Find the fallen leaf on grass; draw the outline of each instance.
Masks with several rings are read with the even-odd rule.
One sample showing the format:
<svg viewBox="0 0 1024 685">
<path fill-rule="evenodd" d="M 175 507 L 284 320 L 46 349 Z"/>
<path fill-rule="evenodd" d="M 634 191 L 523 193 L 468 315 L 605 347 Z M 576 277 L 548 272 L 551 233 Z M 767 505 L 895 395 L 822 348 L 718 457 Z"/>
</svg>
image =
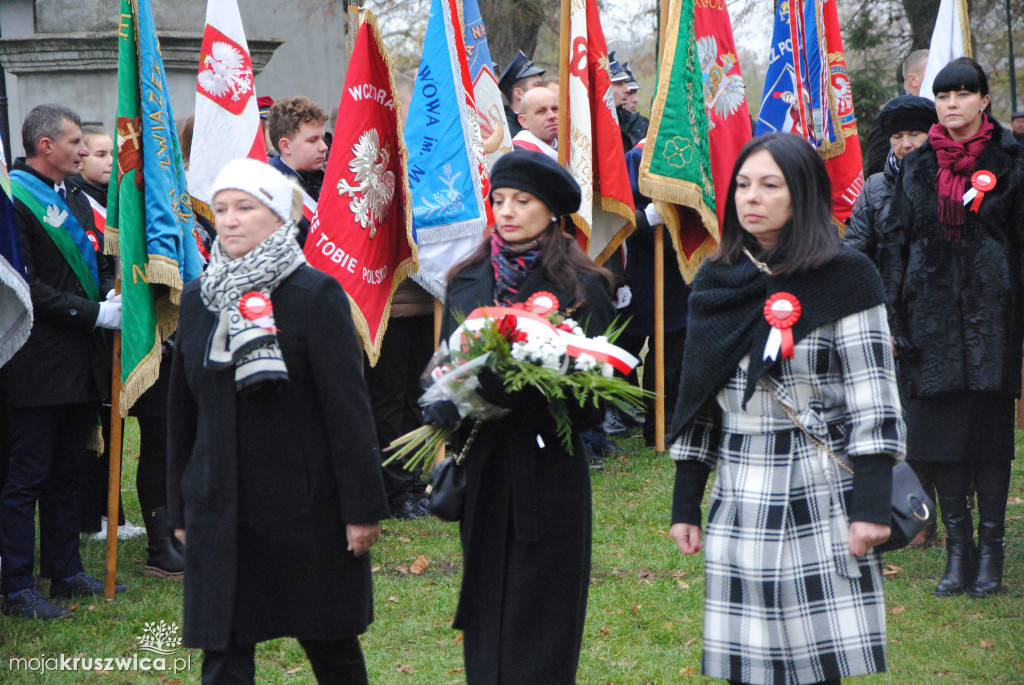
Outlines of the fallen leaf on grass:
<svg viewBox="0 0 1024 685">
<path fill-rule="evenodd" d="M 894 607 L 889 610 L 889 613 L 893 615 L 897 615 L 902 613 L 905 611 L 905 607 L 899 606 L 901 607 Z"/>
<path fill-rule="evenodd" d="M 87 608 L 87 610 L 92 611 L 96 610 L 96 605 L 89 605 Z"/>
<path fill-rule="evenodd" d="M 603 636 L 607 637 L 610 636 L 610 631 L 607 627 L 603 627 L 599 629 Z"/>
<path fill-rule="evenodd" d="M 103 669 L 97 669 L 97 670 L 93 672 L 98 675 L 109 675 L 110 671 Z"/>
<path fill-rule="evenodd" d="M 459 634 L 455 639 L 456 644 L 460 644 L 463 642 L 464 638 L 464 634 Z"/>
<path fill-rule="evenodd" d="M 696 670 L 692 667 L 688 667 L 682 670 L 679 672 L 683 673 L 688 674 L 694 674 Z"/>
<path fill-rule="evenodd" d="M 684 643 L 684 647 L 689 647 L 693 645 L 697 640 L 697 639 L 698 638 L 694 637 L 688 640 Z"/>
<path fill-rule="evenodd" d="M 300 667 L 296 667 L 287 671 L 286 670 L 286 674 L 293 674 L 297 673 L 303 669 Z"/>
<path fill-rule="evenodd" d="M 158 682 L 163 683 L 167 685 L 179 685 L 183 682 L 179 679 L 173 679 L 169 677 L 165 676 L 161 676 L 158 680 Z"/>
<path fill-rule="evenodd" d="M 376 565 L 371 567 L 371 572 L 374 573 L 375 573 L 381 570 L 381 567 L 378 565 Z"/>
<path fill-rule="evenodd" d="M 893 564 L 885 564 L 883 570 L 883 576 L 896 576 L 899 572 L 901 570 L 900 567 Z"/>
<path fill-rule="evenodd" d="M 980 648 L 992 648 L 995 644 L 993 640 L 980 640 L 979 643 Z"/>
<path fill-rule="evenodd" d="M 660 530 L 658 530 L 657 533 L 662 536 L 668 538 L 670 537 L 668 531 Z"/>
<path fill-rule="evenodd" d="M 405 565 L 401 565 L 396 568 L 396 569 L 400 574 L 407 575 L 410 571 L 410 570 L 409 566 Z"/>
<path fill-rule="evenodd" d="M 399 541 L 407 543 L 411 542 L 411 538 L 404 536 L 399 536 L 398 539 Z"/>
<path fill-rule="evenodd" d="M 451 674 L 455 674 L 464 673 L 466 669 L 464 667 L 461 667 L 453 669 L 449 672 Z"/>
<path fill-rule="evenodd" d="M 419 555 L 409 569 L 414 574 L 419 575 L 428 567 L 430 563 L 428 558 L 424 555 Z"/>
<path fill-rule="evenodd" d="M 399 598 L 395 596 L 389 596 L 388 599 L 388 601 L 392 602 L 397 603 L 399 602 Z"/>
<path fill-rule="evenodd" d="M 690 585 L 686 582 L 680 578 L 680 579 L 677 580 L 678 587 L 681 589 L 689 589 Z"/>
<path fill-rule="evenodd" d="M 635 612 L 642 608 L 643 604 L 641 603 L 642 604 L 637 604 L 632 606 L 632 610 Z"/>
<path fill-rule="evenodd" d="M 408 666 L 401 666 L 395 669 L 398 672 L 406 674 L 415 674 L 416 670 Z"/>
<path fill-rule="evenodd" d="M 78 609 L 80 605 L 81 604 L 73 604 L 68 607 L 70 611 L 74 611 Z"/>
<path fill-rule="evenodd" d="M 633 668 L 639 661 L 628 662 L 624 661 L 619 662 L 612 662 L 611 664 L 612 666 Z"/>
<path fill-rule="evenodd" d="M 1023 499 L 1019 497 L 1011 497 L 1007 500 L 1009 504 L 1024 504 L 1024 499 Z"/>
</svg>

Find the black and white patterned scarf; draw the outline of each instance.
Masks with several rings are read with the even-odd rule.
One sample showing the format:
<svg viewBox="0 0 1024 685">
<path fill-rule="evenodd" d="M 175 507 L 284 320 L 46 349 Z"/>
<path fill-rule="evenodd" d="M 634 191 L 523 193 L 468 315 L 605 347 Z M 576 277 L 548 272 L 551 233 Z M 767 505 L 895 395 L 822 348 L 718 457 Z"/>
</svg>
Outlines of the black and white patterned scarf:
<svg viewBox="0 0 1024 685">
<path fill-rule="evenodd" d="M 206 368 L 220 369 L 235 365 L 236 391 L 266 380 L 288 380 L 288 374 L 276 337 L 272 312 L 257 323 L 246 318 L 240 310 L 242 296 L 253 291 L 269 297 L 281 282 L 307 261 L 296 240 L 297 228 L 295 221 L 289 221 L 247 254 L 237 259 L 230 259 L 217 240 L 212 244 L 209 266 L 200 277 L 200 288 L 202 300 L 207 309 L 218 315 L 218 321 L 210 336 L 205 364 Z"/>
</svg>

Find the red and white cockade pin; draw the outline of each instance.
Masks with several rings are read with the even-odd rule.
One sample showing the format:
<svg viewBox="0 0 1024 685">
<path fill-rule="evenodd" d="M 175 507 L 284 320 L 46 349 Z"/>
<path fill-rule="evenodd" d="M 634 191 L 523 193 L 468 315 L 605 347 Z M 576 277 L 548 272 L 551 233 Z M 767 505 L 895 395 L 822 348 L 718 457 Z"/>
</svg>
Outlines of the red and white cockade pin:
<svg viewBox="0 0 1024 685">
<path fill-rule="evenodd" d="M 257 326 L 262 328 L 273 329 L 273 321 L 272 314 L 273 308 L 270 298 L 262 293 L 255 291 L 251 291 L 242 295 L 239 305 L 240 312 L 244 318 L 252 322 Z"/>
<path fill-rule="evenodd" d="M 530 296 L 526 302 L 526 306 L 527 310 L 541 316 L 545 316 L 558 310 L 560 306 L 559 301 L 555 295 L 546 291 L 540 291 Z"/>
<path fill-rule="evenodd" d="M 776 292 L 766 302 L 764 306 L 764 316 L 772 328 L 766 343 L 762 359 L 769 359 L 776 360 L 780 350 L 783 358 L 794 358 L 794 340 L 791 328 L 799 320 L 802 310 L 799 300 L 789 292 Z"/>
<path fill-rule="evenodd" d="M 990 191 L 995 187 L 997 179 L 995 175 L 991 172 L 986 170 L 978 170 L 972 175 L 971 182 L 972 187 L 963 195 L 963 203 L 965 206 L 973 200 L 969 210 L 978 213 L 981 202 L 986 192 Z"/>
</svg>

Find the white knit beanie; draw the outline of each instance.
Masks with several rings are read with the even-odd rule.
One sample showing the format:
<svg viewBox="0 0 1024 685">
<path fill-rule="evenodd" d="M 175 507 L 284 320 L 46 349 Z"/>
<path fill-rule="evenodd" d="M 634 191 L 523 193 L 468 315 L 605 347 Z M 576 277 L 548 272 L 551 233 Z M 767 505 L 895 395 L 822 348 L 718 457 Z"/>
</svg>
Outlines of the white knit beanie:
<svg viewBox="0 0 1024 685">
<path fill-rule="evenodd" d="M 290 180 L 267 163 L 248 158 L 237 158 L 226 164 L 214 181 L 211 192 L 211 199 L 215 199 L 219 192 L 226 189 L 241 190 L 251 195 L 269 208 L 285 222 L 290 221 L 294 186 Z"/>
</svg>

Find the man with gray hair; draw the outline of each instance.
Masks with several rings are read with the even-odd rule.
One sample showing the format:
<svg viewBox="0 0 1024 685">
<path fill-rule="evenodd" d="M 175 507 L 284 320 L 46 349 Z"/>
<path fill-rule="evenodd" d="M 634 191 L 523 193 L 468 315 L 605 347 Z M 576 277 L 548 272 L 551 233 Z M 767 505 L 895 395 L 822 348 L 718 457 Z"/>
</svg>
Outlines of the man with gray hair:
<svg viewBox="0 0 1024 685">
<path fill-rule="evenodd" d="M 34 325 L 27 342 L 0 371 L 0 392 L 7 407 L 11 447 L 9 470 L 0 498 L 0 586 L 3 613 L 26 618 L 58 618 L 71 612 L 46 600 L 35 588 L 34 571 L 35 511 L 39 503 L 41 576 L 50 579 L 49 597 L 67 599 L 103 594 L 103 584 L 85 573 L 79 551 L 77 496 L 81 462 L 90 437 L 97 434 L 98 405 L 109 388 L 110 364 L 102 329 L 120 329 L 120 297 L 113 294 L 113 263 L 98 253 L 100 245 L 87 236 L 97 231 L 90 205 L 77 187 L 64 181 L 77 172 L 80 160 L 88 154 L 77 113 L 60 105 L 38 105 L 26 117 L 21 134 L 28 159 L 17 159 L 10 176 L 24 275 L 28 283 L 34 312 Z"/>
<path fill-rule="evenodd" d="M 911 95 L 919 96 L 929 55 L 929 49 L 921 49 L 911 53 L 903 63 L 902 68 L 902 72 L 904 80 L 904 90 Z"/>
</svg>

